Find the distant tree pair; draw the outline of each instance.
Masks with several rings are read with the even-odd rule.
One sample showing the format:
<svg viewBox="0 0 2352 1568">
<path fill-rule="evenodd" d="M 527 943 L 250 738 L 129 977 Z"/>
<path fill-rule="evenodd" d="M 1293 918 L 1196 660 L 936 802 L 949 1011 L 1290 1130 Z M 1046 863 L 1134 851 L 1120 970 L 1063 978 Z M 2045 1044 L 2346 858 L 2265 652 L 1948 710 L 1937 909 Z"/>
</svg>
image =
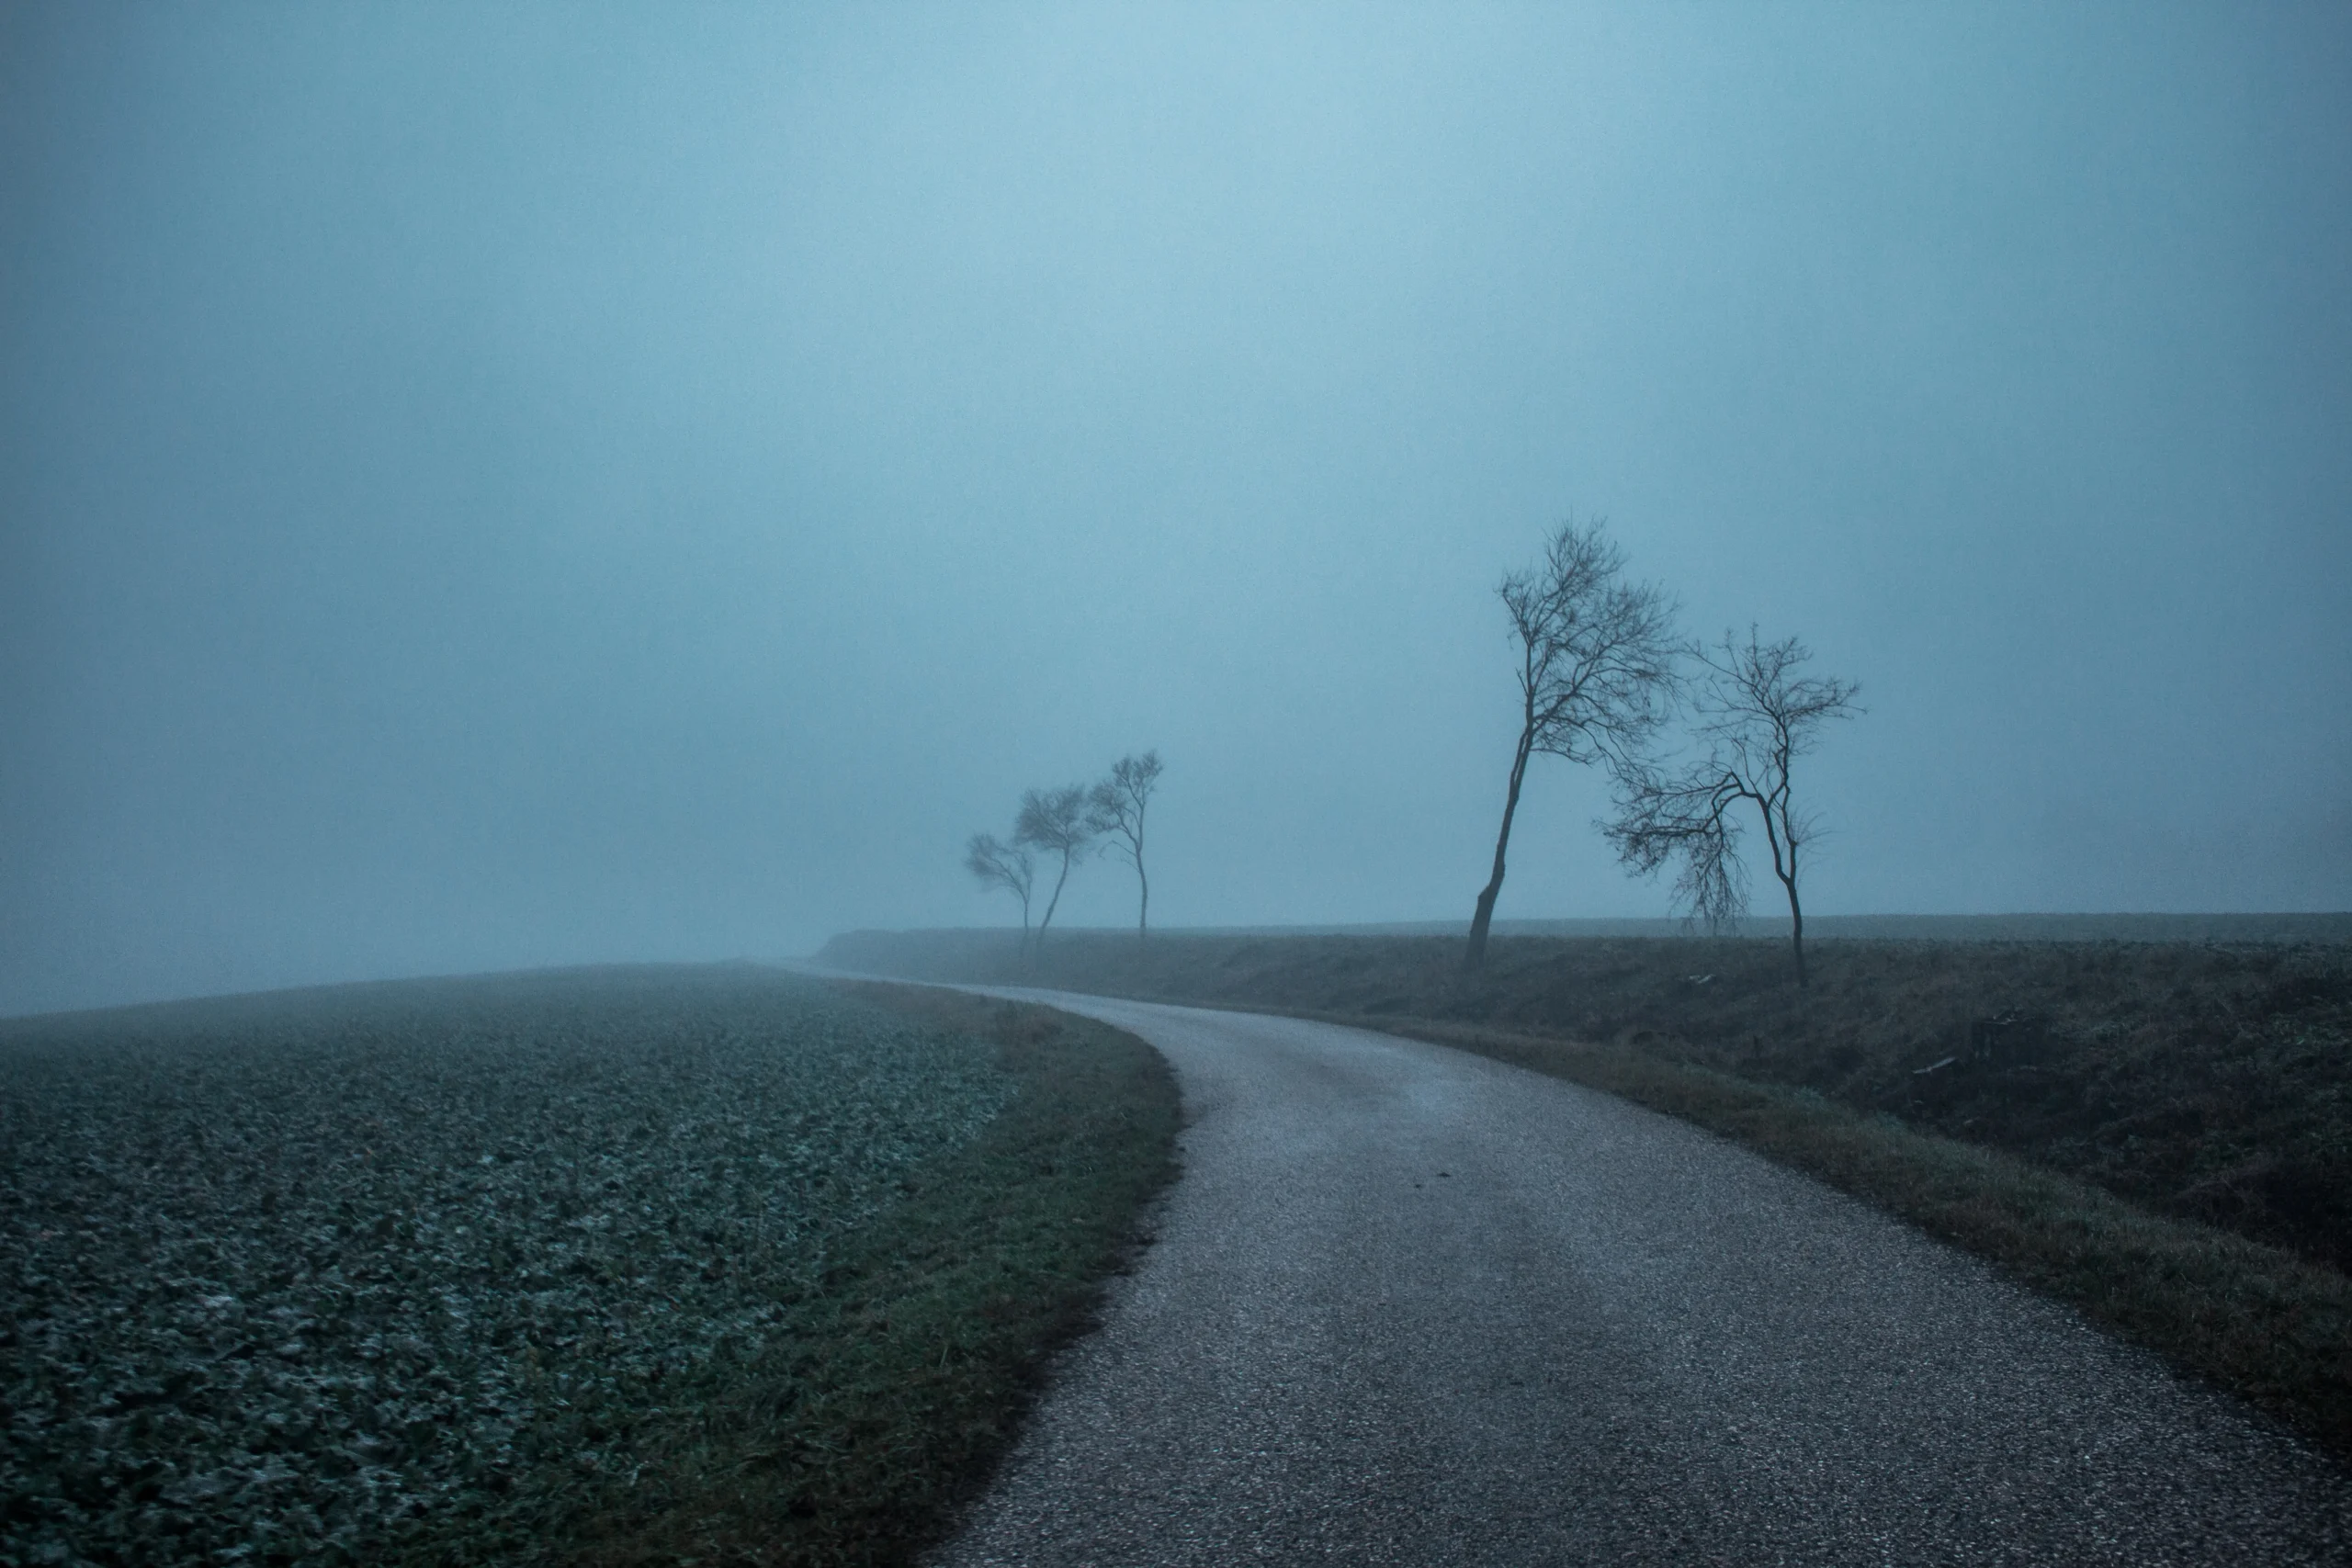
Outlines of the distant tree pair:
<svg viewBox="0 0 2352 1568">
<path fill-rule="evenodd" d="M 1792 764 L 1815 745 L 1821 723 L 1859 713 L 1853 682 L 1796 673 L 1811 654 L 1795 637 L 1766 644 L 1753 626 L 1744 641 L 1728 632 L 1717 646 L 1685 641 L 1675 633 L 1676 602 L 1660 585 L 1627 581 L 1623 556 L 1599 522 L 1556 529 L 1540 567 L 1507 574 L 1498 590 L 1511 622 L 1522 715 L 1489 880 L 1477 897 L 1464 964 L 1481 966 L 1528 762 L 1538 752 L 1609 768 L 1614 787 L 1615 817 L 1600 825 L 1625 864 L 1645 876 L 1679 861 L 1675 897 L 1689 917 L 1716 930 L 1737 919 L 1747 908 L 1747 880 L 1738 852 L 1745 802 L 1756 808 L 1791 909 L 1794 975 L 1805 983 L 1799 879 L 1801 849 L 1816 836 L 1816 822 L 1793 803 Z M 1689 717 L 1687 744 L 1679 754 L 1663 754 L 1657 744 L 1678 715 Z"/>
<path fill-rule="evenodd" d="M 1106 777 L 1091 785 L 1078 784 L 1023 792 L 1010 844 L 989 833 L 975 834 L 967 842 L 966 866 L 985 887 L 1001 888 L 1016 896 L 1023 910 L 1023 953 L 1041 947 L 1071 871 L 1108 837 L 1112 849 L 1134 867 L 1139 883 L 1138 942 L 1147 941 L 1149 888 L 1145 857 L 1147 812 L 1163 767 L 1156 750 L 1119 759 Z M 1057 862 L 1056 878 L 1045 914 L 1031 935 L 1031 913 L 1039 857 Z"/>
</svg>

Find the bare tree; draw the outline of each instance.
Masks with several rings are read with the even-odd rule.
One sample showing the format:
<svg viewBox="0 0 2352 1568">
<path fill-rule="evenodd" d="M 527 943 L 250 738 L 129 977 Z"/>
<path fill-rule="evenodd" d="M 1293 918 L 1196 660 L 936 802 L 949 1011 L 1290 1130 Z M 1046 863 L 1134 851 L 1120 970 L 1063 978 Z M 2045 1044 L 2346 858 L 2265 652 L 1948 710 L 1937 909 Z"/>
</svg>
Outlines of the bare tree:
<svg viewBox="0 0 2352 1568">
<path fill-rule="evenodd" d="M 1679 769 L 1650 763 L 1620 773 L 1619 816 L 1605 829 L 1625 863 L 1646 875 L 1671 859 L 1680 863 L 1675 896 L 1690 916 L 1716 930 L 1737 919 L 1747 908 L 1747 875 L 1738 854 L 1743 800 L 1756 806 L 1791 912 L 1793 964 L 1799 986 L 1806 984 L 1800 893 L 1801 854 L 1821 831 L 1816 818 L 1793 806 L 1792 764 L 1816 745 L 1821 724 L 1859 715 L 1857 684 L 1834 677 L 1801 677 L 1796 671 L 1812 655 L 1796 637 L 1764 645 L 1753 626 L 1745 643 L 1727 632 L 1719 647 L 1688 649 L 1698 669 L 1691 689 L 1694 735 L 1704 753 Z"/>
<path fill-rule="evenodd" d="M 1024 847 L 1005 844 L 989 833 L 975 834 L 968 841 L 965 864 L 985 888 L 1001 888 L 1016 896 L 1021 905 L 1023 924 L 1021 952 L 1025 957 L 1030 944 L 1030 919 L 1035 872 L 1035 856 Z"/>
<path fill-rule="evenodd" d="M 1070 870 L 1091 852 L 1100 829 L 1091 811 L 1089 788 L 1081 784 L 1058 788 L 1024 791 L 1016 821 L 1014 843 L 1023 848 L 1059 856 L 1058 873 L 1048 907 L 1037 928 L 1034 947 L 1040 952 Z"/>
<path fill-rule="evenodd" d="M 1605 535 L 1605 524 L 1597 520 L 1584 526 L 1564 523 L 1550 538 L 1542 565 L 1506 575 L 1498 588 L 1518 651 L 1522 713 L 1489 880 L 1477 897 L 1464 963 L 1472 970 L 1483 965 L 1494 908 L 1504 881 L 1510 834 L 1531 756 L 1545 752 L 1581 764 L 1606 762 L 1614 773 L 1634 763 L 1668 713 L 1675 678 L 1674 600 L 1658 585 L 1625 581 L 1623 553 Z"/>
<path fill-rule="evenodd" d="M 1135 867 L 1139 884 L 1138 942 L 1144 942 L 1148 934 L 1148 884 L 1144 857 L 1146 813 L 1163 766 L 1155 750 L 1138 756 L 1131 754 L 1115 762 L 1109 776 L 1094 785 L 1091 795 L 1091 809 L 1099 830 L 1114 838 L 1117 852 Z"/>
</svg>

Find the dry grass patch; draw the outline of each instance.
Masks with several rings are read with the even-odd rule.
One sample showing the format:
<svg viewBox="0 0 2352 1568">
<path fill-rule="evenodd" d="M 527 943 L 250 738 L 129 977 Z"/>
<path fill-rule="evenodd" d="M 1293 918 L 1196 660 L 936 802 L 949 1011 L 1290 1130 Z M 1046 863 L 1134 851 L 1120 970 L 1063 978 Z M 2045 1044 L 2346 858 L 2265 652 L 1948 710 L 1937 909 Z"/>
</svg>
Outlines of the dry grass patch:
<svg viewBox="0 0 2352 1568">
<path fill-rule="evenodd" d="M 1867 1115 L 1804 1090 L 1755 1084 L 1618 1048 L 1578 1045 L 1449 1027 L 1390 1024 L 1390 1031 L 1434 1040 L 1611 1092 L 1728 1136 L 1997 1264 L 2007 1273 L 2124 1337 L 2159 1351 L 2176 1365 L 2251 1400 L 2341 1458 L 2352 1458 L 2352 1280 L 2285 1251 L 2213 1228 L 2154 1215 L 2095 1187 L 2000 1152 L 1917 1131 L 1885 1115 Z"/>
</svg>

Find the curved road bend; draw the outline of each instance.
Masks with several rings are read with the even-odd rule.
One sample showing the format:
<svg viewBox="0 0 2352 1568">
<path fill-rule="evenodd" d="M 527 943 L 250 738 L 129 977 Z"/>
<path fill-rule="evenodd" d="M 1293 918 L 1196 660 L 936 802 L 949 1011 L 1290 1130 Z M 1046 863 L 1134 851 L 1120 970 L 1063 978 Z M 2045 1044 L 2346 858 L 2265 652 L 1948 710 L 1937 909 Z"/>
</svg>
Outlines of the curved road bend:
<svg viewBox="0 0 2352 1568">
<path fill-rule="evenodd" d="M 933 1559 L 942 1567 L 1153 1564 L 1989 1563 L 2271 1564 L 2352 1561 L 2352 1482 L 2335 1468 L 1960 1255 L 1839 1195 L 1684 1124 L 1566 1083 L 1438 1046 L 1305 1021 L 1033 992 L 1018 993 L 1136 1032 L 1175 1064 L 1186 1101 L 1185 1166 L 1136 1273 L 1118 1282 L 1102 1327 L 1069 1352 L 1023 1441 L 959 1536 Z"/>
</svg>

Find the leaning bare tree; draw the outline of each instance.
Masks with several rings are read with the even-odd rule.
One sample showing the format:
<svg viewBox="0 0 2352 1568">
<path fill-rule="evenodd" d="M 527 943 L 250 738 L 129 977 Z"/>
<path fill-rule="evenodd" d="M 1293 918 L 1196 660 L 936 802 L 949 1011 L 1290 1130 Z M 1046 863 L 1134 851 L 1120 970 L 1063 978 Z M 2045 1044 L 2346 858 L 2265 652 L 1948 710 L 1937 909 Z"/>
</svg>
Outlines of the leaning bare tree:
<svg viewBox="0 0 2352 1568">
<path fill-rule="evenodd" d="M 1857 684 L 1834 677 L 1802 677 L 1796 672 L 1811 653 L 1796 637 L 1764 645 L 1753 626 L 1744 643 L 1727 632 L 1719 647 L 1690 649 L 1697 668 L 1690 699 L 1702 755 L 1679 769 L 1649 763 L 1619 773 L 1618 816 L 1605 829 L 1625 864 L 1646 875 L 1672 859 L 1679 863 L 1675 895 L 1689 915 L 1716 930 L 1746 912 L 1748 880 L 1738 852 L 1744 801 L 1756 807 L 1791 911 L 1793 963 L 1798 984 L 1806 984 L 1799 886 L 1801 853 L 1819 834 L 1817 819 L 1793 805 L 1792 763 L 1814 749 L 1823 722 L 1859 715 Z"/>
<path fill-rule="evenodd" d="M 1033 951 L 1040 951 L 1071 868 L 1090 852 L 1100 829 L 1091 813 L 1090 790 L 1083 784 L 1057 788 L 1024 791 L 1016 821 L 1014 841 L 1018 847 L 1059 857 L 1058 874 L 1046 912 L 1037 928 Z"/>
<path fill-rule="evenodd" d="M 1659 585 L 1626 581 L 1623 554 L 1597 520 L 1584 526 L 1565 523 L 1551 536 L 1542 565 L 1507 575 L 1498 587 L 1518 650 L 1522 723 L 1516 744 L 1489 880 L 1478 896 L 1464 964 L 1473 970 L 1484 963 L 1494 908 L 1504 881 L 1510 835 L 1531 756 L 1544 752 L 1582 764 L 1605 761 L 1614 773 L 1631 765 L 1667 716 L 1675 677 L 1674 601 Z"/>
<path fill-rule="evenodd" d="M 1148 884 L 1144 857 L 1146 813 L 1163 765 L 1154 750 L 1138 756 L 1130 754 L 1115 762 L 1109 776 L 1092 786 L 1091 807 L 1098 829 L 1113 837 L 1118 852 L 1134 865 L 1139 884 L 1138 942 L 1148 940 Z"/>
<path fill-rule="evenodd" d="M 1035 872 L 1035 856 L 1024 847 L 1005 844 L 988 832 L 974 835 L 968 841 L 965 864 L 985 888 L 1001 888 L 1016 896 L 1021 905 L 1023 926 L 1020 952 L 1025 958 L 1030 945 L 1030 920 Z"/>
</svg>

